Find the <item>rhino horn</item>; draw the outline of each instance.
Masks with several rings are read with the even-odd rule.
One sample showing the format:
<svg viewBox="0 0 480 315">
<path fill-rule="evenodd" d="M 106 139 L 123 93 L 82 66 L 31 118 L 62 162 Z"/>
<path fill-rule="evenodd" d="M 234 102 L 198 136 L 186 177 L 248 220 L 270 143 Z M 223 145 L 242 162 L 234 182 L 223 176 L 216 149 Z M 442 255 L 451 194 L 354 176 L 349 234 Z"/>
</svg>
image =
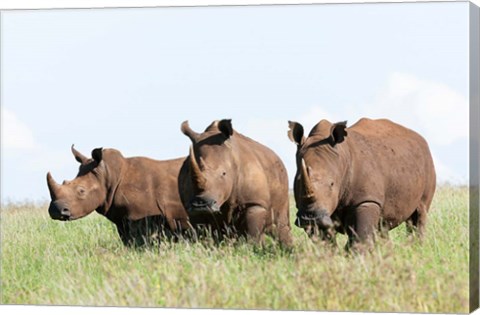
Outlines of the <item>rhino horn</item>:
<svg viewBox="0 0 480 315">
<path fill-rule="evenodd" d="M 312 184 L 309 177 L 307 169 L 306 164 L 303 158 L 302 159 L 301 171 L 305 189 L 305 194 L 307 198 L 313 198 L 314 196 L 314 192 Z"/>
<path fill-rule="evenodd" d="M 201 169 L 196 160 L 195 155 L 193 148 L 193 146 L 190 146 L 190 152 L 189 156 L 192 173 L 193 178 L 196 183 L 198 188 L 200 189 L 204 189 L 206 180 L 203 174 L 202 173 Z"/>
<path fill-rule="evenodd" d="M 52 199 L 55 195 L 57 191 L 60 186 L 58 183 L 56 183 L 52 176 L 50 172 L 48 172 L 47 175 L 47 183 L 50 193 L 52 197 Z"/>
</svg>

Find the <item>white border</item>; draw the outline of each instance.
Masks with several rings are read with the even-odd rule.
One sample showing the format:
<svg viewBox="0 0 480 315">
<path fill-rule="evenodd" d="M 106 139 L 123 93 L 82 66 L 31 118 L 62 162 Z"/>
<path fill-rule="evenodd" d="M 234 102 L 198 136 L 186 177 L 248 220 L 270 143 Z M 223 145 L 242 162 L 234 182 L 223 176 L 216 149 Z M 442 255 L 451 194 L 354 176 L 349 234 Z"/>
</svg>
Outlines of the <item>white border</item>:
<svg viewBox="0 0 480 315">
<path fill-rule="evenodd" d="M 467 0 L 388 0 L 311 0 L 39 0 L 35 1 L 29 0 L 0 0 L 0 9 L 42 9 L 65 8 L 118 8 L 176 6 L 180 7 L 185 6 L 215 6 L 224 5 L 228 6 L 259 5 L 290 4 L 309 4 L 318 3 L 339 4 L 362 3 L 383 3 L 406 2 L 467 2 Z M 480 7 L 480 0 L 471 0 L 470 1 Z"/>
<path fill-rule="evenodd" d="M 158 7 L 225 6 L 261 5 L 310 4 L 348 4 L 373 3 L 450 2 L 470 2 L 480 7 L 480 0 L 377 0 L 256 0 L 35 0 L 0 0 L 0 10 L 24 10 L 47 9 L 78 9 L 101 8 L 125 8 Z M 264 314 L 327 314 L 332 315 L 341 314 L 346 315 L 355 313 L 345 312 L 329 312 L 315 311 L 311 312 L 293 311 L 283 311 L 277 312 L 254 310 L 190 309 L 146 308 L 114 307 L 78 307 L 56 306 L 39 306 L 31 305 L 27 306 L 13 305 L 0 305 L 0 309 L 3 314 L 25 313 L 46 314 L 52 315 L 69 313 L 70 314 L 129 314 L 133 311 L 137 314 L 220 314 L 253 314 L 257 315 Z M 394 313 L 382 313 L 385 314 L 396 314 Z M 475 314 L 480 314 L 477 310 Z M 403 313 L 406 315 L 412 313 Z"/>
</svg>

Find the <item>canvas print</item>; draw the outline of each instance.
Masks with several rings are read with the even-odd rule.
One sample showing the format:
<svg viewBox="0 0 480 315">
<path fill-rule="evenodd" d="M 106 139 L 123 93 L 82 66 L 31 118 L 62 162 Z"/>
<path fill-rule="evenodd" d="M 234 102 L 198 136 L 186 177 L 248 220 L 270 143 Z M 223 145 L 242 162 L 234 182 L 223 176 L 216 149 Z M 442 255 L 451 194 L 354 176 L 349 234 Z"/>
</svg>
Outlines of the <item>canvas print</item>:
<svg viewBox="0 0 480 315">
<path fill-rule="evenodd" d="M 1 304 L 340 311 L 466 313 L 469 307 L 469 2 L 438 3 L 334 4 L 89 9 L 17 10 L 1 12 Z"/>
</svg>

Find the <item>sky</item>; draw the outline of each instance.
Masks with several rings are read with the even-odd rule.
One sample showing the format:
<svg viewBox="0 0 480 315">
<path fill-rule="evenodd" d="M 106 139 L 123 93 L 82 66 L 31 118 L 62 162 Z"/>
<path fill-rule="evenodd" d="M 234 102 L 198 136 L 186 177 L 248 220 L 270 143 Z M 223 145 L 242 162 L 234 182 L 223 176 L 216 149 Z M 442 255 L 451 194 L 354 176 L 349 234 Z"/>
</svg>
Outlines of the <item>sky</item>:
<svg viewBox="0 0 480 315">
<path fill-rule="evenodd" d="M 349 127 L 361 117 L 387 118 L 413 129 L 426 138 L 433 155 L 439 183 L 468 184 L 468 2 L 452 3 L 427 3 L 306 5 L 219 7 L 5 11 L 1 14 L 1 202 L 46 201 L 49 197 L 45 176 L 49 170 L 58 182 L 75 177 L 79 166 L 69 151 L 72 144 L 87 156 L 96 147 L 116 148 L 126 156 L 145 156 L 163 160 L 187 155 L 190 141 L 180 130 L 180 124 L 188 119 L 193 130 L 201 131 L 215 119 L 229 118 L 237 131 L 270 147 L 281 157 L 289 173 L 290 187 L 295 173 L 295 146 L 287 137 L 288 119 L 303 123 L 307 133 L 322 118 L 333 122 L 347 120 Z"/>
</svg>

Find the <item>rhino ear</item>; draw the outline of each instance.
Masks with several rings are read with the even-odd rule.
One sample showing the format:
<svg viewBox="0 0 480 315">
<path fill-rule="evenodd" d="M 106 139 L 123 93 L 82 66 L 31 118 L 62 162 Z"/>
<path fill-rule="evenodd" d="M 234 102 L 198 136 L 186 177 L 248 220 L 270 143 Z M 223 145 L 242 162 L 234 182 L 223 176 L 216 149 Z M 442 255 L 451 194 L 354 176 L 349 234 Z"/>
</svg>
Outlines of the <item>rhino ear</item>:
<svg viewBox="0 0 480 315">
<path fill-rule="evenodd" d="M 103 153 L 103 148 L 97 148 L 92 151 L 92 158 L 98 163 L 100 163 L 102 161 Z"/>
<path fill-rule="evenodd" d="M 74 156 L 77 162 L 82 163 L 80 164 L 85 164 L 88 160 L 88 158 L 86 157 L 74 148 L 74 144 L 72 144 L 71 149 L 72 153 Z"/>
<path fill-rule="evenodd" d="M 218 122 L 218 128 L 227 139 L 233 134 L 233 129 L 231 121 L 231 119 L 224 119 Z"/>
<path fill-rule="evenodd" d="M 300 123 L 292 121 L 288 121 L 289 127 L 288 136 L 290 140 L 298 145 L 302 145 L 303 144 L 305 140 L 304 135 L 304 129 L 302 125 Z"/>
<path fill-rule="evenodd" d="M 344 122 L 340 122 L 333 124 L 330 130 L 331 133 L 330 138 L 330 143 L 333 147 L 334 146 L 339 143 L 343 142 L 348 133 L 347 133 L 346 129 L 347 121 L 342 121 Z"/>
<path fill-rule="evenodd" d="M 198 140 L 199 136 L 199 134 L 195 132 L 189 127 L 188 119 L 181 124 L 181 130 L 186 136 L 190 138 L 190 140 L 194 143 Z"/>
</svg>

